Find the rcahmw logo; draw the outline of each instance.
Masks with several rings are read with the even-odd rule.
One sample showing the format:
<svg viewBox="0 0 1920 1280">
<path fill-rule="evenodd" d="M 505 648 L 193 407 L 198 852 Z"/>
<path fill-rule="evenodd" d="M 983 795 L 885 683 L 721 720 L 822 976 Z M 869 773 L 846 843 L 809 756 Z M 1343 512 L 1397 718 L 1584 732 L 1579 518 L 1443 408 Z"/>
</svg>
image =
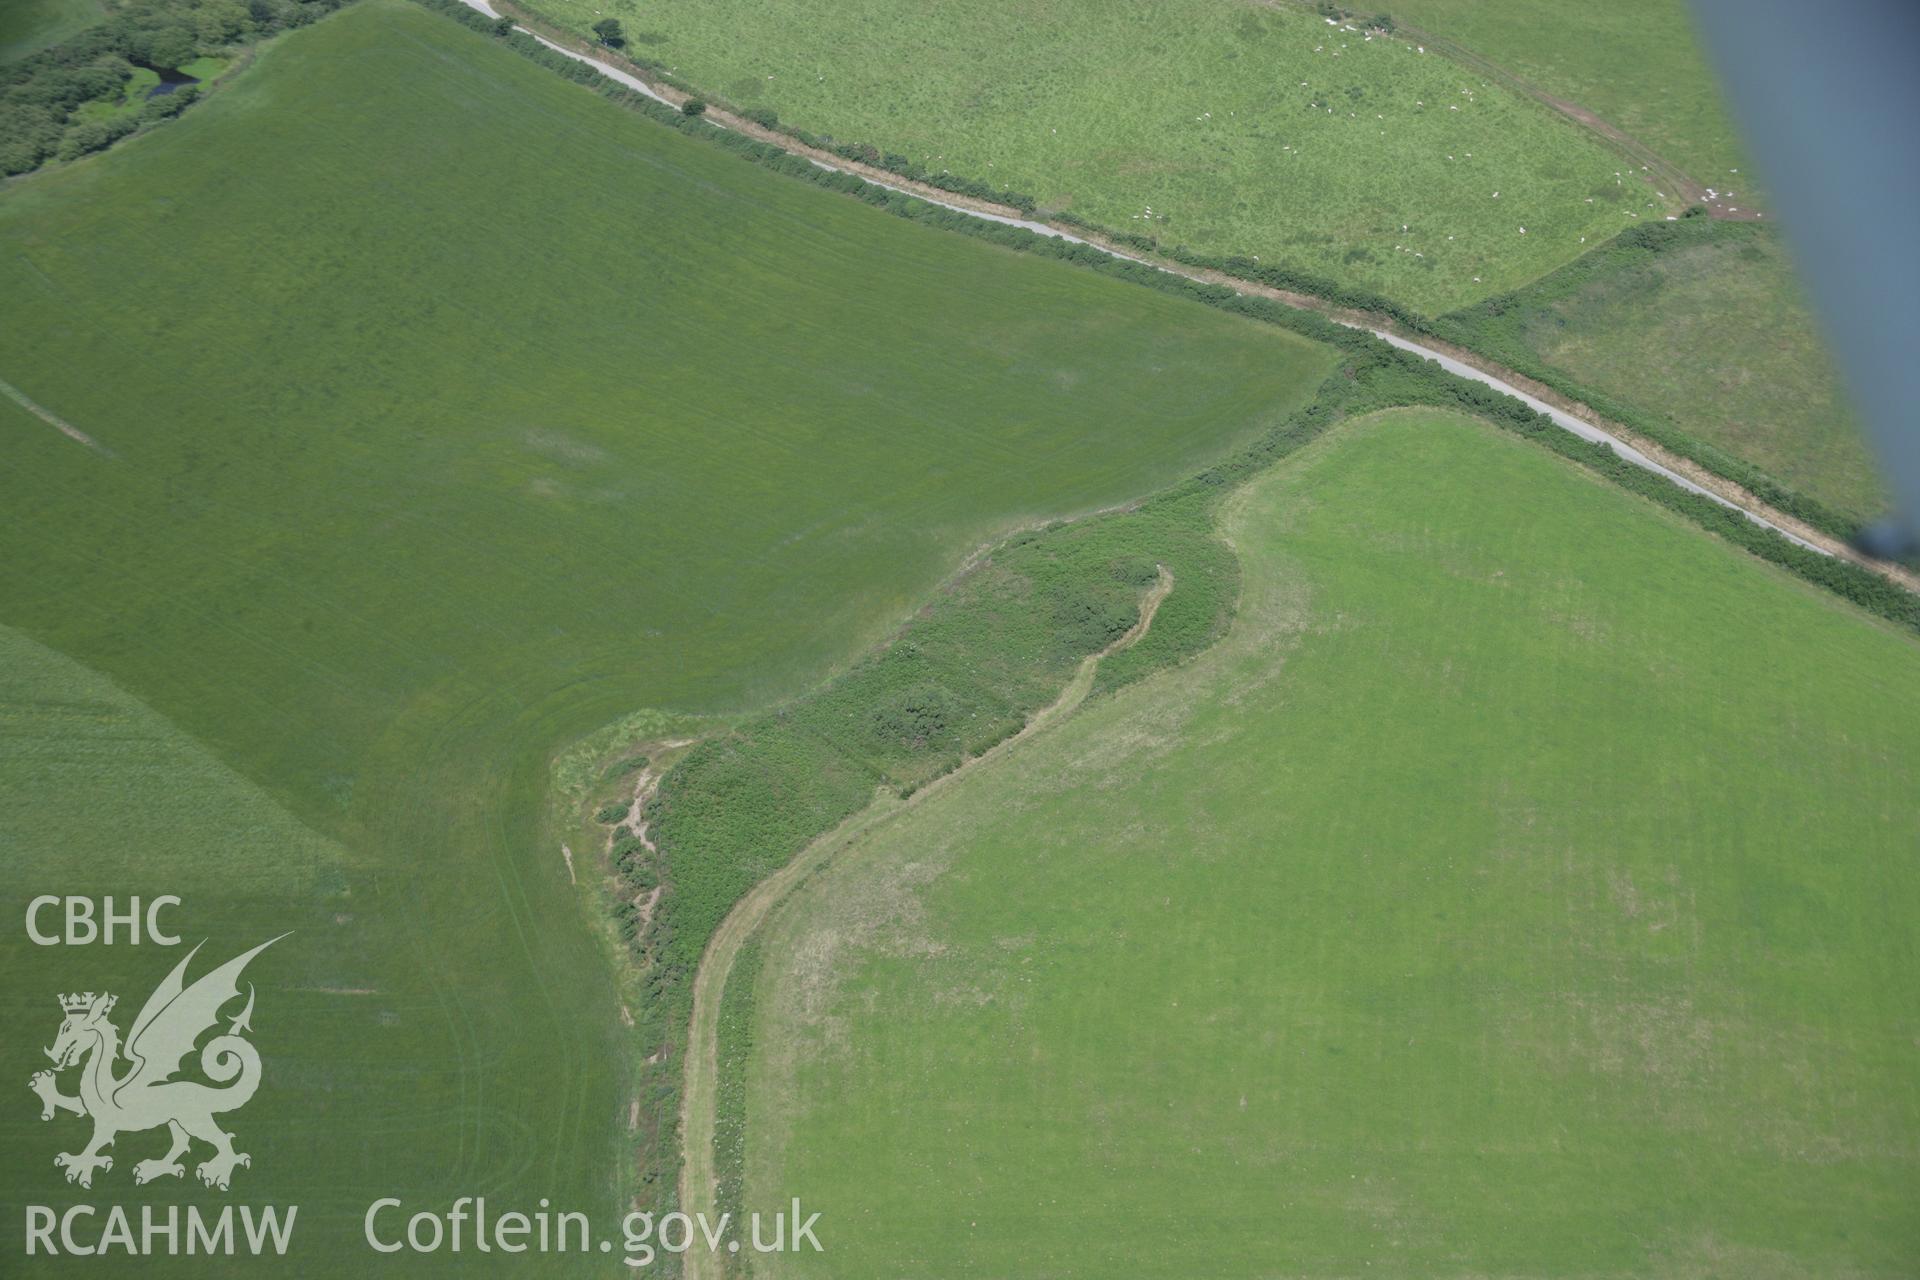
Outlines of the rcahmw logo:
<svg viewBox="0 0 1920 1280">
<path fill-rule="evenodd" d="M 138 1185 L 164 1178 L 183 1179 L 197 1143 L 212 1150 L 194 1166 L 195 1179 L 205 1188 L 227 1192 L 237 1171 L 253 1164 L 218 1120 L 246 1106 L 262 1082 L 261 1058 L 250 1039 L 256 992 L 249 982 L 239 1011 L 223 1017 L 222 1010 L 241 998 L 240 978 L 249 963 L 280 938 L 260 944 L 188 983 L 187 970 L 201 946 L 189 951 L 149 996 L 122 1036 L 112 1016 L 119 1000 L 112 993 L 87 991 L 59 996 L 63 1019 L 47 1055 L 54 1067 L 33 1074 L 29 1086 L 40 1100 L 42 1121 L 66 1112 L 92 1121 L 92 1136 L 77 1150 L 55 1154 L 53 1163 L 69 1183 L 92 1189 L 96 1175 L 112 1173 L 115 1161 L 107 1152 L 121 1135 L 166 1129 L 167 1148 L 133 1164 L 131 1182 Z M 285 1252 L 298 1209 L 239 1207 L 237 1234 L 235 1206 L 224 1206 L 216 1213 L 189 1206 L 141 1206 L 136 1215 L 117 1205 L 103 1208 L 81 1204 L 58 1213 L 49 1206 L 27 1206 L 26 1253 L 180 1253 Z M 73 1094 L 62 1092 L 59 1076 L 77 1070 Z M 198 1044 L 198 1076 L 187 1070 Z"/>
</svg>

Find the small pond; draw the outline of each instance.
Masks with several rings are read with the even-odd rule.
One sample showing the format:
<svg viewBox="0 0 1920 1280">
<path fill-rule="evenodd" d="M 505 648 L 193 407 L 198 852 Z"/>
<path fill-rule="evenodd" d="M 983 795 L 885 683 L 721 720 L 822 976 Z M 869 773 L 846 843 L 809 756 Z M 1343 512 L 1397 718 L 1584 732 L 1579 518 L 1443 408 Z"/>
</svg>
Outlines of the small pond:
<svg viewBox="0 0 1920 1280">
<path fill-rule="evenodd" d="M 187 85 L 199 83 L 199 78 L 175 69 L 153 68 L 160 79 L 159 83 L 150 88 L 146 96 L 150 99 L 166 96 Z"/>
</svg>

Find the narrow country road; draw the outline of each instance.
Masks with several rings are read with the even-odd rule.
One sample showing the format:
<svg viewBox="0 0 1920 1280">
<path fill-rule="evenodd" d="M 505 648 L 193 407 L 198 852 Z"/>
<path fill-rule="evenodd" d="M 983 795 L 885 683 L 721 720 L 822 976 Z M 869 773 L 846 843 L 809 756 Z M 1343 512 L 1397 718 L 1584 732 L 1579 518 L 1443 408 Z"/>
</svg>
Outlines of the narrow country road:
<svg viewBox="0 0 1920 1280">
<path fill-rule="evenodd" d="M 1464 362 L 1414 340 L 1333 314 L 1331 306 L 1315 305 L 1317 300 L 1286 298 L 1290 303 L 1318 310 L 1349 327 L 1363 329 L 1395 347 L 1436 362 L 1450 372 L 1516 398 L 1581 439 L 1606 445 L 1627 461 L 1734 511 L 1800 546 L 1823 555 L 1847 557 L 1886 573 L 1887 566 L 1865 560 L 1838 541 L 1809 530 L 1792 528 L 1785 518 L 1759 505 L 1734 500 L 1662 462 L 1616 434 L 1539 399 L 1495 373 Z M 1227 282 L 1216 274 L 1156 262 L 1045 222 L 995 210 L 984 202 L 957 197 L 812 150 L 783 135 L 776 135 L 711 107 L 704 117 L 717 126 L 765 138 L 827 170 L 852 173 L 873 184 L 962 213 L 1093 248 L 1108 255 L 1207 283 Z M 660 89 L 600 58 L 569 49 L 522 25 L 518 28 L 562 55 L 592 66 L 614 80 L 663 104 L 677 107 L 686 95 Z M 468 5 L 492 18 L 502 16 L 487 0 L 462 0 Z M 1244 294 L 1275 296 L 1277 292 L 1249 288 L 1244 281 L 1230 281 L 1229 286 Z M 1894 575 L 1909 588 L 1915 585 L 1909 575 Z"/>
<path fill-rule="evenodd" d="M 741 898 L 714 934 L 696 973 L 681 1106 L 683 1155 L 679 1208 L 714 1218 L 717 1171 L 713 1164 L 718 1017 L 725 981 L 740 950 L 773 909 L 796 885 L 881 824 L 1068 713 L 1085 697 L 1102 654 L 1087 658 L 1058 700 L 1035 716 L 1023 731 L 901 801 L 881 798 L 815 842 Z M 1209 284 L 1223 284 L 1244 295 L 1265 296 L 1320 313 L 1522 402 L 1581 439 L 1607 446 L 1624 460 L 1729 509 L 1807 549 L 1826 556 L 1843 556 L 1887 573 L 1890 567 L 1867 560 L 1825 534 L 1786 527 L 1788 520 L 1757 503 L 1750 506 L 1711 489 L 1616 434 L 1534 396 L 1504 377 L 1391 331 L 1348 318 L 1320 299 L 1285 294 L 1213 273 L 1150 260 L 1100 241 L 983 201 L 952 195 L 812 148 L 711 107 L 704 117 L 712 124 L 770 142 L 826 170 L 851 173 L 868 182 L 961 213 L 1089 247 L 1113 257 Z M 516 26 L 550 49 L 593 67 L 615 81 L 665 105 L 678 108 L 687 95 L 656 86 L 597 56 L 568 48 L 523 25 Z M 1172 581 L 1164 574 L 1143 605 L 1141 622 L 1112 648 L 1131 643 L 1145 630 Z M 720 1260 L 695 1249 L 683 1255 L 688 1277 L 718 1276 L 725 1269 Z M 487 0 L 461 0 L 492 19 L 503 16 Z M 1896 579 L 1912 589 L 1913 577 L 1895 572 Z"/>
</svg>

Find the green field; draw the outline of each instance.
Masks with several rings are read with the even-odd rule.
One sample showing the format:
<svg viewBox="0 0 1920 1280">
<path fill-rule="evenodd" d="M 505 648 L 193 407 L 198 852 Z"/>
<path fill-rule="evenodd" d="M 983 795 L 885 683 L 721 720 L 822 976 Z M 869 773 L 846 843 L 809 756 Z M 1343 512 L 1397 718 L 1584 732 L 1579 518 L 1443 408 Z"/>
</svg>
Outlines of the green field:
<svg viewBox="0 0 1920 1280">
<path fill-rule="evenodd" d="M 1648 146 L 1707 186 L 1741 192 L 1742 145 L 1721 96 L 1717 78 L 1699 43 L 1685 0 L 1614 0 L 1606 4 L 1568 4 L 1553 0 L 1392 0 L 1392 14 L 1468 48 L 1550 94 L 1591 111 Z"/>
<path fill-rule="evenodd" d="M 351 954 L 379 935 L 356 917 L 349 853 L 163 717 L 98 674 L 7 627 L 0 627 L 0 849 L 6 850 L 10 925 L 0 945 L 0 1014 L 12 1030 L 6 1061 L 19 1093 L 0 1128 L 12 1157 L 0 1177 L 0 1197 L 10 1208 L 4 1246 L 18 1258 L 19 1206 L 127 1196 L 132 1163 L 162 1152 L 164 1134 L 127 1135 L 114 1145 L 116 1171 L 97 1177 L 91 1197 L 64 1185 L 50 1163 L 54 1151 L 76 1151 L 86 1132 L 78 1119 L 43 1125 L 24 1087 L 28 1074 L 47 1066 L 38 1049 L 52 1043 L 63 1014 L 54 996 L 77 988 L 116 992 L 128 1018 L 166 970 L 150 944 L 66 952 L 30 946 L 21 925 L 28 896 L 44 893 L 113 896 L 122 910 L 130 896 L 178 895 L 185 906 L 161 917 L 190 944 L 211 939 L 195 973 L 287 928 L 317 945 L 281 949 L 252 973 L 264 990 L 259 1040 L 278 1079 L 324 1081 L 329 1088 L 365 1089 L 368 1102 L 398 1121 L 402 1110 L 379 1098 L 392 1063 L 353 1060 L 379 1016 L 424 1009 L 390 991 L 351 996 L 373 970 Z M 311 1084 L 267 1093 L 230 1125 L 276 1195 L 318 1209 L 324 1168 L 299 1169 L 281 1153 L 335 1142 Z M 145 1188 L 141 1197 L 164 1203 L 206 1203 L 203 1188 Z M 59 909 L 41 913 L 39 927 L 59 932 Z M 11 440 L 17 425 L 7 404 L 0 419 Z"/>
<path fill-rule="evenodd" d="M 1771 227 L 1689 220 L 1667 233 L 1673 245 L 1654 252 L 1628 246 L 1595 254 L 1511 296 L 1459 316 L 1471 344 L 1523 370 L 1542 364 L 1672 430 L 1729 453 L 1849 519 L 1856 527 L 1881 515 L 1885 502 L 1883 485 L 1781 240 Z"/>
<path fill-rule="evenodd" d="M 8 0 L 0 9 L 0 65 L 14 62 L 62 41 L 103 19 L 106 13 L 99 0 Z"/>
<path fill-rule="evenodd" d="M 168 128 L 0 192 L 0 378 L 102 444 L 96 452 L 0 399 L 0 622 L 6 623 L 8 740 L 51 745 L 9 754 L 4 836 L 28 847 L 13 897 L 111 886 L 129 864 L 152 869 L 138 890 L 182 893 L 182 923 L 228 953 L 291 927 L 298 932 L 254 963 L 268 1088 L 234 1121 L 255 1157 L 234 1198 L 301 1206 L 297 1249 L 311 1274 L 349 1274 L 368 1264 L 359 1218 L 377 1195 L 442 1205 L 459 1193 L 526 1208 L 541 1195 L 606 1217 L 626 1201 L 632 1060 L 590 904 L 570 890 L 548 787 L 557 750 L 637 707 L 735 711 L 796 693 L 872 644 L 981 541 L 1037 517 L 1107 505 L 1189 473 L 1295 407 L 1332 364 L 1329 353 L 1267 326 L 959 236 L 939 235 L 658 128 L 441 18 L 395 0 L 367 1 L 266 48 L 246 72 Z M 131 1003 L 170 956 L 34 949 L 14 931 L 0 946 L 23 1022 L 4 1059 L 23 1083 L 57 1022 L 54 992 L 113 981 Z M 139 1138 L 90 1192 L 60 1183 L 50 1156 L 74 1142 L 71 1118 L 43 1127 L 25 1093 L 2 1117 L 10 1204 L 125 1200 Z M 406 1260 L 405 1274 L 477 1264 L 446 1253 Z M 0 1249 L 17 1255 L 21 1222 L 10 1215 Z"/>
<path fill-rule="evenodd" d="M 623 19 L 633 51 L 744 107 L 773 107 L 786 123 L 1012 188 L 1106 226 L 1212 252 L 1248 253 L 1374 289 L 1418 309 L 1437 313 L 1538 277 L 1634 220 L 1667 212 L 1619 158 L 1552 113 L 1405 41 L 1368 40 L 1301 11 L 1195 0 L 927 6 L 895 0 L 660 0 L 540 0 L 534 7 L 583 32 L 604 12 Z"/>
<path fill-rule="evenodd" d="M 1340 428 L 1236 494 L 1223 521 L 1245 575 L 1240 615 L 1228 638 L 1196 662 L 1102 700 L 893 820 L 798 888 L 760 934 L 745 1112 L 747 1206 L 801 1197 L 822 1219 L 823 1256 L 754 1260 L 756 1276 L 1905 1275 L 1920 1251 L 1911 1198 L 1920 1175 L 1920 1029 L 1908 992 L 1920 931 L 1920 646 L 1520 442 L 1451 416 L 1406 410 Z"/>
<path fill-rule="evenodd" d="M 345 852 L 334 842 L 317 834 L 198 743 L 104 678 L 9 628 L 0 626 L 0 845 L 9 851 L 9 870 L 22 884 L 70 886 L 75 892 L 160 894 L 183 879 L 202 890 L 216 885 L 294 900 L 337 893 Z M 9 985 L 4 994 L 23 1025 L 40 1034 L 52 1002 Z M 138 838 L 128 839 L 125 819 L 133 819 Z M 67 797 L 65 806 L 48 803 L 48 797 Z"/>
</svg>

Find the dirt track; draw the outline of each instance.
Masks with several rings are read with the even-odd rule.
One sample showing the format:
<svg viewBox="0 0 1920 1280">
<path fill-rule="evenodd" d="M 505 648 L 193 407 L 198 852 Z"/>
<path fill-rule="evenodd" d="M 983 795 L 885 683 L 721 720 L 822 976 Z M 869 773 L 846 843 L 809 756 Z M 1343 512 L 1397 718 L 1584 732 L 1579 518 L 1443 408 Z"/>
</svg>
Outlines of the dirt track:
<svg viewBox="0 0 1920 1280">
<path fill-rule="evenodd" d="M 713 124 L 775 145 L 826 169 L 851 173 L 877 185 L 947 208 L 1097 249 L 1112 256 L 1327 316 L 1522 401 L 1573 434 L 1609 446 L 1621 457 L 1728 508 L 1810 550 L 1864 564 L 1912 590 L 1920 590 L 1920 575 L 1864 556 L 1851 547 L 1768 506 L 1738 486 L 1608 421 L 1583 404 L 1569 401 L 1472 352 L 1448 349 L 1397 332 L 1385 317 L 1345 311 L 1322 299 L 1267 287 L 1220 273 L 1132 253 L 1091 232 L 1023 217 L 1017 209 L 952 193 L 817 149 L 719 108 L 708 107 L 705 118 Z M 711 939 L 696 974 L 682 1100 L 681 1130 L 684 1158 L 679 1189 L 680 1209 L 714 1215 L 716 1183 L 712 1146 L 716 1086 L 718 1013 L 725 981 L 742 946 L 794 887 L 877 827 L 949 785 L 980 762 L 998 755 L 1071 712 L 1086 695 L 1101 657 L 1138 639 L 1172 583 L 1166 572 L 1149 596 L 1139 624 L 1110 649 L 1085 660 L 1058 700 L 1035 716 L 1021 732 L 901 801 L 880 793 L 871 805 L 813 843 L 738 902 Z M 549 48 L 589 65 L 647 97 L 677 108 L 690 95 L 646 78 L 642 68 L 539 22 L 506 0 L 462 0 L 491 18 L 506 13 Z M 722 1269 L 715 1259 L 694 1249 L 684 1256 L 688 1277 L 713 1277 Z M 1582 124 L 1606 131 L 1603 121 L 1574 114 Z"/>
<path fill-rule="evenodd" d="M 681 1130 L 684 1155 L 679 1190 L 679 1207 L 686 1213 L 705 1213 L 710 1221 L 716 1220 L 717 1173 L 713 1161 L 718 1055 L 718 1019 L 725 984 L 741 949 L 777 905 L 802 881 L 891 819 L 943 791 L 987 761 L 995 759 L 1070 714 L 1087 697 L 1101 659 L 1133 644 L 1150 628 L 1157 609 L 1173 587 L 1173 576 L 1162 566 L 1158 579 L 1141 600 L 1139 619 L 1129 631 L 1099 653 L 1084 658 L 1057 700 L 1034 715 L 1020 731 L 924 786 L 903 802 L 882 790 L 873 803 L 812 843 L 790 862 L 764 880 L 736 904 L 709 941 L 694 980 L 693 1001 L 683 1079 Z M 723 1269 L 717 1259 L 695 1248 L 684 1254 L 686 1276 L 693 1280 L 719 1277 Z"/>
</svg>

